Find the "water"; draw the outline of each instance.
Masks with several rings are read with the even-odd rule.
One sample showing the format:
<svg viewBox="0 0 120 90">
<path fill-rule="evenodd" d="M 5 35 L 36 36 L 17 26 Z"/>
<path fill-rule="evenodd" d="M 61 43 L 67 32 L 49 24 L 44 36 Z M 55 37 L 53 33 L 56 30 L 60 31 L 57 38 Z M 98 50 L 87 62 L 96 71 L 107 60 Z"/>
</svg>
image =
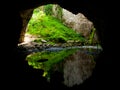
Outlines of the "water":
<svg viewBox="0 0 120 90">
<path fill-rule="evenodd" d="M 29 65 L 31 65 L 34 67 L 32 68 L 43 69 L 44 71 L 44 72 L 43 76 L 47 78 L 49 82 L 53 82 L 53 78 L 54 78 L 56 83 L 57 83 L 57 81 L 62 83 L 63 84 L 68 87 L 71 87 L 75 85 L 79 85 L 81 84 L 88 78 L 92 75 L 93 70 L 95 67 L 96 63 L 95 59 L 99 54 L 102 50 L 101 48 L 89 46 L 90 47 L 83 46 L 85 47 L 78 47 L 74 46 L 76 47 L 69 47 L 65 48 L 59 47 L 53 47 L 45 49 L 41 52 L 37 52 L 33 54 L 28 55 L 29 58 L 27 58 L 28 60 Z M 56 73 L 56 72 L 60 74 L 59 75 L 57 74 Z M 31 58 L 32 56 L 32 60 Z"/>
</svg>

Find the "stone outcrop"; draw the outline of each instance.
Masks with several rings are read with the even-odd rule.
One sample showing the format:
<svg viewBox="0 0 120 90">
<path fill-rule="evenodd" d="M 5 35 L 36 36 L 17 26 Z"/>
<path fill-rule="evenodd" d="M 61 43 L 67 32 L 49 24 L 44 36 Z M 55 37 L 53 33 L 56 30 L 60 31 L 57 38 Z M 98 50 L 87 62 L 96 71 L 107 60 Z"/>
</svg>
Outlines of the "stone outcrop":
<svg viewBox="0 0 120 90">
<path fill-rule="evenodd" d="M 63 18 L 62 16 L 64 24 L 68 26 L 69 27 L 70 27 L 78 33 L 83 35 L 84 37 L 89 38 L 90 33 L 93 27 L 94 27 L 92 22 L 87 19 L 82 13 L 79 13 L 76 15 L 70 12 L 65 9 L 63 9 Z"/>
<path fill-rule="evenodd" d="M 58 4 L 54 4 L 52 9 L 53 11 L 53 16 L 56 17 L 61 20 L 62 19 L 62 15 L 63 11 L 62 6 L 61 8 Z"/>
</svg>

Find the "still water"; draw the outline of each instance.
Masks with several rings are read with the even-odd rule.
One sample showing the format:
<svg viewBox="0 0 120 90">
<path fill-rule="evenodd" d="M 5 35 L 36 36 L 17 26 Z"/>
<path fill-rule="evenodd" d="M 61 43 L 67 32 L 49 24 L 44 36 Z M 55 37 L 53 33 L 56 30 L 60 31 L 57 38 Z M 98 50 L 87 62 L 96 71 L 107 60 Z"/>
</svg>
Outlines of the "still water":
<svg viewBox="0 0 120 90">
<path fill-rule="evenodd" d="M 56 83 L 58 79 L 59 80 L 65 85 L 69 87 L 71 87 L 75 85 L 78 85 L 82 83 L 88 78 L 92 75 L 93 70 L 95 67 L 96 63 L 95 59 L 99 54 L 102 50 L 101 48 L 89 47 L 69 47 L 65 48 L 55 47 L 50 47 L 52 48 L 48 48 L 40 52 L 33 53 L 27 56 L 28 64 L 31 66 L 33 66 L 33 68 L 45 70 L 44 71 L 43 77 L 46 77 L 49 82 L 52 82 L 52 78 L 56 78 Z M 58 74 L 55 76 L 54 76 L 57 72 Z"/>
</svg>

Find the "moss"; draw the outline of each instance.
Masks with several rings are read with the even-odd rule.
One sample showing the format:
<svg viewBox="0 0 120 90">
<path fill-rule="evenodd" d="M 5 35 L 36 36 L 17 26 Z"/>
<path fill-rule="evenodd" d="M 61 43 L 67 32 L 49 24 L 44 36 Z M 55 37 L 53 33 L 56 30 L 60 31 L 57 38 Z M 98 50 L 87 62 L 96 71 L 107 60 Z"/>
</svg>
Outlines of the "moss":
<svg viewBox="0 0 120 90">
<path fill-rule="evenodd" d="M 33 66 L 33 68 L 39 69 L 43 69 L 45 72 L 44 76 L 48 74 L 52 67 L 56 64 L 62 61 L 67 57 L 75 52 L 77 49 L 72 49 L 66 50 L 67 49 L 57 52 L 53 52 L 45 51 L 31 54 L 26 57 L 26 61 L 27 60 L 29 65 L 32 66 Z"/>
<path fill-rule="evenodd" d="M 84 42 L 85 38 L 81 36 L 82 35 L 76 33 L 74 30 L 69 27 L 66 26 L 58 19 L 49 15 L 47 15 L 42 11 L 37 10 L 37 11 L 35 10 L 31 19 L 28 24 L 28 29 L 27 33 L 34 35 L 41 36 L 40 38 L 44 38 L 42 39 L 49 41 L 47 42 L 60 43 L 64 43 L 68 41 L 69 40 L 78 40 L 82 42 Z M 38 42 L 39 42 L 39 40 L 35 40 Z"/>
<path fill-rule="evenodd" d="M 93 41 L 96 29 L 94 27 L 91 31 L 91 33 L 88 41 L 91 46 L 93 43 Z"/>
</svg>

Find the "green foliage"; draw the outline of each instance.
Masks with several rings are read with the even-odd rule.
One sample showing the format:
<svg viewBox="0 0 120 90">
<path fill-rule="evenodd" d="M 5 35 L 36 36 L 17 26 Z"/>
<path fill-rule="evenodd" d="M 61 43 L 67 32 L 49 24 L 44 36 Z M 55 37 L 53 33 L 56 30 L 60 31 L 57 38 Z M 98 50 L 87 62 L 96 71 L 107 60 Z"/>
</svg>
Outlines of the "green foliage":
<svg viewBox="0 0 120 90">
<path fill-rule="evenodd" d="M 93 42 L 93 40 L 95 33 L 96 29 L 94 27 L 91 31 L 91 33 L 89 39 L 89 41 L 88 39 L 90 46 Z"/>
<path fill-rule="evenodd" d="M 57 18 L 60 20 L 62 19 L 62 11 L 63 9 L 58 5 L 57 4 L 48 4 L 38 8 L 39 10 L 43 11 L 47 15 L 53 16 Z M 55 9 L 55 11 L 53 9 Z M 42 7 L 43 7 L 43 8 Z M 42 8 L 42 9 L 41 8 Z"/>
<path fill-rule="evenodd" d="M 58 17 L 61 17 L 62 19 L 63 11 L 62 13 L 63 9 L 58 5 Z"/>
<path fill-rule="evenodd" d="M 62 61 L 67 57 L 75 52 L 77 49 L 73 49 L 67 50 L 66 49 L 58 52 L 49 52 L 45 51 L 31 54 L 26 57 L 26 61 L 27 60 L 29 65 L 33 66 L 33 68 L 42 69 L 46 72 L 48 73 L 54 65 Z M 41 62 L 39 61 L 42 60 L 43 60 L 46 59 L 49 61 Z"/>
<path fill-rule="evenodd" d="M 53 5 L 54 4 L 47 4 L 49 5 L 45 5 L 44 8 L 44 13 L 47 15 L 53 15 L 52 9 Z"/>
<path fill-rule="evenodd" d="M 78 40 L 82 42 L 86 41 L 85 40 L 85 38 L 83 38 L 79 33 L 78 35 L 75 31 L 68 27 L 64 25 L 61 21 L 54 17 L 47 15 L 42 11 L 36 12 L 39 10 L 35 10 L 33 16 L 29 22 L 28 27 L 28 31 L 26 32 L 34 35 L 38 35 L 41 36 L 41 37 L 49 42 L 53 41 L 51 42 L 56 43 L 64 43 L 68 41 L 69 40 Z"/>
</svg>

